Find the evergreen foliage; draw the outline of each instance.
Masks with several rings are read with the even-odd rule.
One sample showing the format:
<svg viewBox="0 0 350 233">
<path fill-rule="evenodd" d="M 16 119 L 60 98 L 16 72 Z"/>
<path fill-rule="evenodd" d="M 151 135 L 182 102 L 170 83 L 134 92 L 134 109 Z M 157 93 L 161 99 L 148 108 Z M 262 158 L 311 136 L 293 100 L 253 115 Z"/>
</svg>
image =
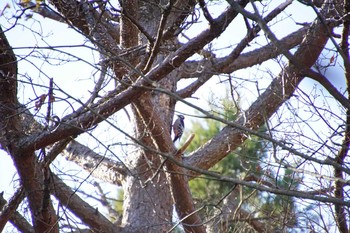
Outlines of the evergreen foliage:
<svg viewBox="0 0 350 233">
<path fill-rule="evenodd" d="M 278 196 L 244 187 L 237 186 L 230 183 L 202 176 L 190 181 L 190 187 L 194 197 L 197 202 L 198 207 L 205 206 L 202 216 L 209 219 L 218 213 L 217 209 L 221 206 L 225 197 L 235 190 L 241 195 L 236 197 L 238 203 L 242 203 L 240 207 L 246 210 L 255 211 L 255 217 L 268 220 L 267 221 L 272 230 L 290 228 L 289 231 L 298 223 L 296 217 L 296 207 L 293 198 L 285 196 Z M 263 180 L 277 186 L 287 188 L 296 189 L 298 186 L 298 178 L 292 170 L 276 168 L 276 170 L 264 169 L 266 161 L 271 150 L 271 144 L 267 141 L 261 139 L 251 134 L 248 139 L 238 149 L 231 153 L 210 169 L 222 175 L 234 178 L 248 179 L 251 176 L 258 180 Z M 187 132 L 196 132 L 196 137 L 192 142 L 188 149 L 189 152 L 201 146 L 205 142 L 218 133 L 225 125 L 217 121 L 208 119 L 197 120 L 192 122 L 192 128 L 187 130 Z M 221 116 L 225 116 L 225 120 L 235 120 L 239 110 L 235 103 L 227 96 L 216 103 L 211 103 L 212 111 Z M 238 218 L 229 228 L 234 232 L 238 228 L 243 229 L 247 232 L 252 230 L 248 224 L 241 223 Z M 273 221 L 282 216 L 281 213 L 288 213 L 288 218 L 283 221 Z M 261 127 L 260 133 L 266 133 L 266 127 Z M 282 171 L 285 173 L 281 176 Z"/>
</svg>

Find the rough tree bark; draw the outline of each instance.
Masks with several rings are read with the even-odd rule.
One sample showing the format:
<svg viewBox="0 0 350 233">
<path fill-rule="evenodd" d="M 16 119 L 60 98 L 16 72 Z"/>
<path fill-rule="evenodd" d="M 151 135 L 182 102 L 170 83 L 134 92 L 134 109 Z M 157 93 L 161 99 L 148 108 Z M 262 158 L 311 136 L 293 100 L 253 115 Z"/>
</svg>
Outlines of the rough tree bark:
<svg viewBox="0 0 350 233">
<path fill-rule="evenodd" d="M 108 23 L 108 15 L 99 11 L 90 3 L 71 0 L 51 0 L 50 2 L 66 20 L 68 24 L 77 29 L 94 44 L 101 54 L 101 63 L 113 70 L 116 89 L 99 99 L 95 99 L 63 118 L 54 130 L 43 128 L 29 129 L 27 123 L 33 125 L 35 120 L 29 113 L 23 118 L 22 106 L 17 101 L 17 60 L 4 34 L 0 31 L 0 138 L 1 147 L 10 154 L 16 167 L 28 201 L 35 232 L 59 232 L 58 221 L 49 193 L 55 196 L 60 203 L 68 208 L 93 230 L 105 232 L 165 232 L 173 227 L 173 204 L 186 232 L 205 232 L 203 221 L 196 212 L 188 185 L 188 179 L 199 175 L 198 171 L 187 170 L 186 167 L 208 170 L 243 143 L 249 134 L 253 134 L 291 97 L 301 81 L 312 72 L 310 68 L 314 65 L 330 37 L 333 27 L 339 25 L 339 21 L 326 23 L 321 18 L 278 41 L 273 41 L 273 36 L 264 26 L 292 2 L 288 1 L 279 7 L 253 28 L 249 28 L 247 35 L 237 47 L 227 56 L 218 59 L 210 55 L 200 62 L 187 60 L 223 33 L 227 27 L 240 13 L 253 19 L 259 18 L 243 10 L 249 1 L 228 1 L 231 5 L 218 17 L 213 20 L 203 1 L 198 1 L 208 23 L 208 28 L 185 44 L 178 43 L 177 37 L 187 17 L 192 15 L 197 1 L 154 1 L 120 0 L 121 11 L 118 23 Z M 246 112 L 234 122 L 223 121 L 227 124 L 214 138 L 183 159 L 172 143 L 170 131 L 176 100 L 189 97 L 215 74 L 228 73 L 254 65 L 275 57 L 280 54 L 285 55 L 290 61 Z M 122 224 L 117 227 L 81 199 L 55 175 L 50 174 L 49 163 L 63 150 L 62 155 L 75 162 L 102 179 L 123 186 L 124 196 Z M 105 159 L 71 138 L 89 130 L 128 105 L 131 107 L 134 146 L 129 153 L 124 164 Z M 344 185 L 341 168 L 347 149 L 339 153 L 336 162 L 328 162 L 335 167 L 335 176 L 340 179 L 336 184 L 335 197 L 340 199 L 335 206 L 338 228 L 344 232 L 348 231 L 344 209 L 340 204 L 344 199 Z M 273 43 L 249 53 L 241 53 L 262 28 Z M 336 18 L 339 12 L 334 11 L 330 1 L 326 1 L 320 13 L 325 19 Z M 183 89 L 178 91 L 177 84 L 180 79 L 189 77 L 198 79 Z M 267 228 L 262 222 L 255 220 L 249 222 L 255 230 L 262 232 Z M 45 159 L 46 147 L 52 148 L 46 160 L 39 160 L 35 153 L 38 149 Z M 294 55 L 290 55 L 288 49 L 300 45 Z M 236 205 L 232 195 L 229 200 L 231 208 Z M 278 194 L 289 190 L 270 189 Z M 343 144 L 349 146 L 348 133 Z M 206 116 L 220 120 L 213 115 L 203 112 Z M 240 216 L 250 216 L 245 211 L 241 211 Z M 348 45 L 344 42 L 342 47 L 345 52 Z M 142 52 L 133 54 L 134 48 Z M 290 149 L 283 145 L 278 144 L 285 149 Z"/>
</svg>

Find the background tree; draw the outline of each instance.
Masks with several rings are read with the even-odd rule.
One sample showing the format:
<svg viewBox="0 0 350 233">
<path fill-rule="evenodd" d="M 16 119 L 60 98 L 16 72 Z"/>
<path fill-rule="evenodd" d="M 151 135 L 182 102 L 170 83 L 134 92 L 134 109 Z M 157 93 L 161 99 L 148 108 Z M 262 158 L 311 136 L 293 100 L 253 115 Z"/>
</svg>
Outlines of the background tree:
<svg viewBox="0 0 350 233">
<path fill-rule="evenodd" d="M 294 202 L 291 197 L 270 195 L 253 189 L 234 185 L 228 182 L 223 182 L 218 179 L 210 179 L 200 176 L 190 181 L 190 187 L 195 201 L 198 208 L 205 207 L 200 213 L 203 219 L 218 218 L 206 229 L 211 232 L 228 232 L 256 232 L 250 225 L 245 223 L 248 219 L 243 216 L 235 216 L 234 210 L 240 210 L 244 213 L 249 213 L 250 210 L 254 210 L 254 216 L 261 219 L 265 218 L 269 219 L 269 224 L 265 230 L 271 232 L 284 229 L 292 229 L 297 226 L 296 211 Z M 287 169 L 280 180 L 274 180 L 280 178 L 268 167 L 264 170 L 267 153 L 270 149 L 268 140 L 259 140 L 259 137 L 253 135 L 232 152 L 209 170 L 225 176 L 253 181 L 271 183 L 278 182 L 278 186 L 287 189 L 292 185 L 297 186 L 296 180 L 298 175 Z M 203 121 L 199 121 L 191 122 L 192 126 L 188 131 L 191 132 L 196 132 L 197 136 L 188 148 L 189 153 L 201 146 L 202 143 L 207 141 L 219 132 L 225 126 L 223 123 L 209 119 Z M 239 98 L 235 103 L 231 101 L 227 92 L 226 96 L 217 103 L 211 99 L 209 106 L 212 112 L 228 121 L 234 121 L 239 111 Z M 223 213 L 220 211 L 228 208 L 224 205 L 231 201 L 237 205 L 230 207 L 231 212 Z M 262 126 L 258 131 L 260 133 L 266 133 L 266 127 Z"/>
<path fill-rule="evenodd" d="M 0 51 L 0 147 L 11 159 L 18 175 L 18 182 L 11 198 L 3 208 L 0 217 L 0 230 L 9 221 L 19 230 L 27 232 L 54 232 L 87 229 L 97 232 L 170 232 L 180 224 L 186 232 L 204 232 L 211 229 L 219 231 L 227 223 L 235 225 L 242 219 L 256 232 L 271 232 L 272 215 L 262 216 L 260 211 L 264 208 L 270 212 L 269 205 L 251 205 L 247 209 L 242 208 L 239 187 L 267 198 L 263 203 L 294 203 L 283 207 L 299 220 L 278 222 L 275 231 L 299 230 L 348 232 L 348 162 L 350 107 L 348 85 L 338 81 L 344 77 L 348 82 L 350 68 L 348 47 L 349 27 L 349 4 L 345 1 L 295 1 L 287 0 L 279 5 L 274 1 L 185 1 L 181 0 L 157 1 L 97 1 L 51 0 L 34 2 L 28 1 L 7 3 L 1 12 Z M 176 111 L 184 113 L 189 121 L 193 112 L 197 118 L 209 118 L 224 125 L 215 135 L 208 139 L 192 152 L 183 157 L 192 137 L 179 149 L 172 144 L 171 131 L 173 116 Z M 208 170 L 233 152 L 249 146 L 249 139 L 270 142 L 259 162 L 260 177 L 236 176 Z M 209 219 L 203 219 L 199 210 L 204 207 L 195 203 L 187 181 L 198 176 L 231 184 L 232 190 Z M 230 101 L 237 102 L 234 92 L 239 91 L 244 104 L 233 119 L 210 112 L 201 102 L 197 95 L 206 87 L 219 92 L 224 88 L 230 88 Z M 122 187 L 124 195 L 122 216 L 116 211 L 115 223 L 103 215 L 91 199 L 100 196 L 105 206 L 109 207 L 104 187 L 97 184 L 92 188 L 91 177 Z M 73 162 L 79 166 L 69 168 L 61 157 Z M 289 13 L 291 9 L 297 9 L 298 14 Z M 264 125 L 267 131 L 259 131 Z"/>
</svg>

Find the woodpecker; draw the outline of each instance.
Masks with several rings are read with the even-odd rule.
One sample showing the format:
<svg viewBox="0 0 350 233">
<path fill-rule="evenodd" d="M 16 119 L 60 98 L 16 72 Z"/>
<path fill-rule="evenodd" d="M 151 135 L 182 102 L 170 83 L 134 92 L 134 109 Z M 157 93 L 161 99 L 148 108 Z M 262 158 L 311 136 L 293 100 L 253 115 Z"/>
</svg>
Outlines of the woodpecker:
<svg viewBox="0 0 350 233">
<path fill-rule="evenodd" d="M 178 138 L 180 142 L 180 139 L 183 133 L 184 129 L 184 116 L 182 115 L 176 115 L 178 116 L 178 120 L 177 118 L 173 125 L 173 129 L 174 137 L 173 142 L 175 142 Z"/>
</svg>

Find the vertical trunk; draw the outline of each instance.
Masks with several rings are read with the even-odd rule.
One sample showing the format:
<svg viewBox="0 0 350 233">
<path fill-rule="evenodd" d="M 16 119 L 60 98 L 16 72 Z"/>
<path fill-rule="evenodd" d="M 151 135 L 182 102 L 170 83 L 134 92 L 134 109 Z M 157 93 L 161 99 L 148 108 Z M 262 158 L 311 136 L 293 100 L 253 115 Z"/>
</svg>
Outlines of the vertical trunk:
<svg viewBox="0 0 350 233">
<path fill-rule="evenodd" d="M 158 154 L 149 151 L 137 144 L 133 151 L 128 155 L 127 164 L 131 171 L 131 175 L 127 176 L 123 183 L 124 195 L 124 210 L 122 223 L 125 228 L 126 232 L 166 232 L 171 226 L 172 222 L 173 204 L 171 194 L 163 165 L 163 158 Z M 165 109 L 161 113 L 161 119 L 165 120 L 170 129 L 170 97 L 156 93 L 146 93 L 139 98 L 136 102 L 132 104 L 134 135 L 137 140 L 147 147 L 157 149 L 157 145 L 155 144 L 148 131 L 150 126 L 150 119 L 144 118 L 142 111 L 139 110 L 139 106 L 146 107 L 152 112 L 152 108 Z M 130 26 L 131 22 L 126 17 L 132 14 L 135 20 L 135 6 L 139 6 L 139 24 L 154 38 L 156 34 L 159 20 L 161 10 L 158 5 L 158 3 L 138 2 L 134 0 L 131 6 L 129 1 L 123 1 L 123 10 L 126 14 L 121 27 L 121 43 L 123 47 L 128 48 L 137 46 L 138 40 L 135 40 L 135 27 Z M 150 43 L 141 33 L 139 42 L 143 44 Z M 172 89 L 173 85 L 168 81 L 163 83 L 163 88 Z M 141 61 L 141 59 L 130 61 L 136 68 L 137 63 Z M 130 71 L 131 80 L 134 80 L 133 73 L 134 72 Z M 145 106 L 144 100 L 149 103 L 153 104 Z M 130 40 L 130 34 L 134 38 Z"/>
<path fill-rule="evenodd" d="M 128 177 L 123 185 L 124 189 L 124 212 L 122 224 L 128 229 L 130 226 L 130 232 L 165 232 L 170 228 L 172 219 L 172 201 L 168 185 L 165 174 L 160 167 L 161 162 L 158 155 L 157 155 L 140 150 L 130 155 L 131 160 L 134 160 L 132 175 Z"/>
<path fill-rule="evenodd" d="M 164 232 L 170 228 L 172 219 L 172 199 L 165 173 L 163 167 L 163 158 L 158 154 L 148 151 L 140 146 L 136 145 L 135 151 L 128 156 L 128 165 L 131 169 L 131 175 L 127 177 L 123 184 L 124 190 L 124 206 L 123 225 L 130 228 L 132 232 Z M 135 136 L 142 144 L 153 149 L 157 149 L 147 128 L 152 127 L 148 119 L 143 118 L 142 112 L 139 111 L 139 106 L 144 104 L 143 100 L 146 98 L 152 98 L 152 95 L 144 94 L 132 107 L 134 116 Z M 152 108 L 153 106 L 146 106 Z"/>
</svg>

